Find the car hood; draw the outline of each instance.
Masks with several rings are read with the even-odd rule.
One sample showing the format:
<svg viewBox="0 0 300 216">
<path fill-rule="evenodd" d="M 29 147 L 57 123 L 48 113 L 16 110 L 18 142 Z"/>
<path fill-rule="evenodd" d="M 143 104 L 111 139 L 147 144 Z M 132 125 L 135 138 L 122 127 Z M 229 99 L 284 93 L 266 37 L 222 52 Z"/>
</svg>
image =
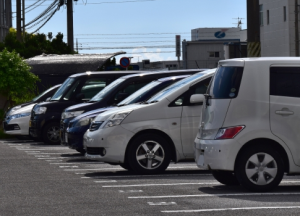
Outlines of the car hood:
<svg viewBox="0 0 300 216">
<path fill-rule="evenodd" d="M 79 104 L 73 105 L 66 108 L 64 111 L 67 112 L 82 110 L 87 110 L 90 108 L 88 107 L 94 106 L 94 103 L 81 103 Z"/>
<path fill-rule="evenodd" d="M 32 104 L 31 104 L 18 109 L 14 111 L 9 113 L 10 116 L 13 115 L 22 113 L 26 113 L 31 112 L 32 109 L 36 103 Z"/>
<path fill-rule="evenodd" d="M 153 104 L 131 104 L 133 105 L 129 105 L 121 107 L 116 107 L 102 113 L 97 116 L 94 121 L 105 121 L 111 116 L 115 114 L 120 112 L 133 111 L 139 109 L 141 109 L 147 106 L 151 106 Z"/>
<path fill-rule="evenodd" d="M 117 107 L 114 106 L 110 107 L 102 108 L 90 111 L 82 114 L 76 117 L 69 122 L 75 122 L 83 118 L 90 116 L 93 117 L 91 116 L 95 116 L 99 115 L 99 114 L 112 109 L 116 108 Z"/>
</svg>

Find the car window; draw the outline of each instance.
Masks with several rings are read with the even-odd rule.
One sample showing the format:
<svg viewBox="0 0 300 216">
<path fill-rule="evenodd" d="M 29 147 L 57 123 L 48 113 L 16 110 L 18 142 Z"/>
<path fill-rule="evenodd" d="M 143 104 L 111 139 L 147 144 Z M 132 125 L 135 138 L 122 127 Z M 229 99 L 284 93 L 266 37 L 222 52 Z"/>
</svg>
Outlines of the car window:
<svg viewBox="0 0 300 216">
<path fill-rule="evenodd" d="M 147 84 L 152 80 L 144 80 L 142 81 L 135 81 L 130 83 L 117 92 L 113 98 L 112 104 L 117 103 L 121 101 L 129 96 Z"/>
<path fill-rule="evenodd" d="M 84 95 L 83 101 L 84 100 L 89 100 L 99 92 L 106 87 L 107 83 L 107 80 L 104 78 L 91 78 L 86 81 L 82 87 L 80 93 L 83 93 Z"/>
<path fill-rule="evenodd" d="M 71 87 L 68 91 L 63 98 L 64 101 L 73 100 L 75 99 L 75 93 L 78 88 L 79 88 L 79 83 L 80 85 L 81 80 L 77 80 Z"/>
<path fill-rule="evenodd" d="M 209 85 L 210 81 L 211 81 L 211 77 L 208 78 L 198 83 L 193 86 L 187 91 L 174 100 L 169 106 L 170 107 L 185 106 L 189 106 L 196 105 L 198 104 L 191 104 L 190 101 L 190 97 L 194 94 L 205 94 Z"/>
<path fill-rule="evenodd" d="M 270 95 L 278 96 L 295 97 L 300 97 L 300 84 L 299 86 L 300 80 L 300 67 L 271 67 L 270 70 Z"/>
<path fill-rule="evenodd" d="M 61 86 L 56 92 L 51 99 L 52 101 L 56 101 L 60 100 L 63 95 L 74 82 L 76 80 L 73 78 L 68 78 Z"/>
</svg>

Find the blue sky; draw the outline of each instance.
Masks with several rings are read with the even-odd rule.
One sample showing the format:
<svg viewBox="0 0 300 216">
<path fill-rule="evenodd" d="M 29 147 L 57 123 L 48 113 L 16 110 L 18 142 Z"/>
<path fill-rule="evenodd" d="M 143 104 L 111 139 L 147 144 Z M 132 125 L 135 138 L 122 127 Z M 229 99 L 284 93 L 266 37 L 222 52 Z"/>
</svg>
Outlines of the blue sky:
<svg viewBox="0 0 300 216">
<path fill-rule="evenodd" d="M 243 18 L 243 29 L 247 28 L 246 11 L 246 0 L 78 0 L 74 5 L 74 41 L 78 40 L 79 48 L 93 47 L 93 50 L 79 50 L 79 53 L 103 53 L 116 52 L 122 50 L 128 53 L 124 56 L 133 57 L 132 63 L 146 59 L 150 59 L 151 61 L 170 60 L 175 60 L 175 35 L 180 34 L 182 39 L 191 40 L 191 29 L 206 27 L 235 27 L 237 22 L 236 18 Z M 52 32 L 54 36 L 59 32 L 64 33 L 64 38 L 66 42 L 66 30 L 67 26 L 66 17 L 66 8 L 62 7 L 39 32 L 44 33 Z M 39 0 L 42 4 L 26 14 L 26 23 L 28 23 L 44 11 L 54 0 Z M 38 0 L 25 0 L 26 8 Z M 13 0 L 13 12 L 15 9 L 15 0 Z M 164 48 L 160 46 L 171 46 L 171 48 Z M 30 32 L 36 29 L 34 28 L 27 31 Z M 118 59 L 123 56 L 118 56 Z"/>
</svg>

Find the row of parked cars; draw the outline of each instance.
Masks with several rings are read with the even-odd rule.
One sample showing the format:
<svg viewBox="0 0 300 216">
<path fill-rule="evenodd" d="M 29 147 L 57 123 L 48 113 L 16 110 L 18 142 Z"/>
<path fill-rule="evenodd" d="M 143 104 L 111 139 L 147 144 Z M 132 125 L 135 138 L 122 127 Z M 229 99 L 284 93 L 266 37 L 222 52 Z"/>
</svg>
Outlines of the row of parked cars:
<svg viewBox="0 0 300 216">
<path fill-rule="evenodd" d="M 293 174 L 300 173 L 299 99 L 300 67 L 299 58 L 257 58 L 253 59 L 235 59 L 220 61 L 218 69 L 174 71 L 155 73 L 138 73 L 124 76 L 120 73 L 95 73 L 89 72 L 71 76 L 62 84 L 49 101 L 15 108 L 8 112 L 4 126 L 8 131 L 22 131 L 22 126 L 16 122 L 27 119 L 31 136 L 35 139 L 42 139 L 48 143 L 60 143 L 85 154 L 86 158 L 119 165 L 126 169 L 143 174 L 154 174 L 164 171 L 171 161 L 176 162 L 194 159 L 199 167 L 210 169 L 216 180 L 226 185 L 242 185 L 251 191 L 268 191 L 277 186 L 282 180 L 284 173 Z"/>
</svg>

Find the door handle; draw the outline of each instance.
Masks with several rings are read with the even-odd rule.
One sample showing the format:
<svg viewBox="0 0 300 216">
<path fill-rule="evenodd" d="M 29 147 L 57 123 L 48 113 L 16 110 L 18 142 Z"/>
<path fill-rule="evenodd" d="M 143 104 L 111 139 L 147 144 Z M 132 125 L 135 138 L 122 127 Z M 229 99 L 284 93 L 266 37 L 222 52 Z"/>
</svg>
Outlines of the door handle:
<svg viewBox="0 0 300 216">
<path fill-rule="evenodd" d="M 275 111 L 276 114 L 281 115 L 293 115 L 294 113 L 295 112 L 291 111 L 285 109 L 281 109 L 283 110 L 279 110 Z"/>
</svg>

